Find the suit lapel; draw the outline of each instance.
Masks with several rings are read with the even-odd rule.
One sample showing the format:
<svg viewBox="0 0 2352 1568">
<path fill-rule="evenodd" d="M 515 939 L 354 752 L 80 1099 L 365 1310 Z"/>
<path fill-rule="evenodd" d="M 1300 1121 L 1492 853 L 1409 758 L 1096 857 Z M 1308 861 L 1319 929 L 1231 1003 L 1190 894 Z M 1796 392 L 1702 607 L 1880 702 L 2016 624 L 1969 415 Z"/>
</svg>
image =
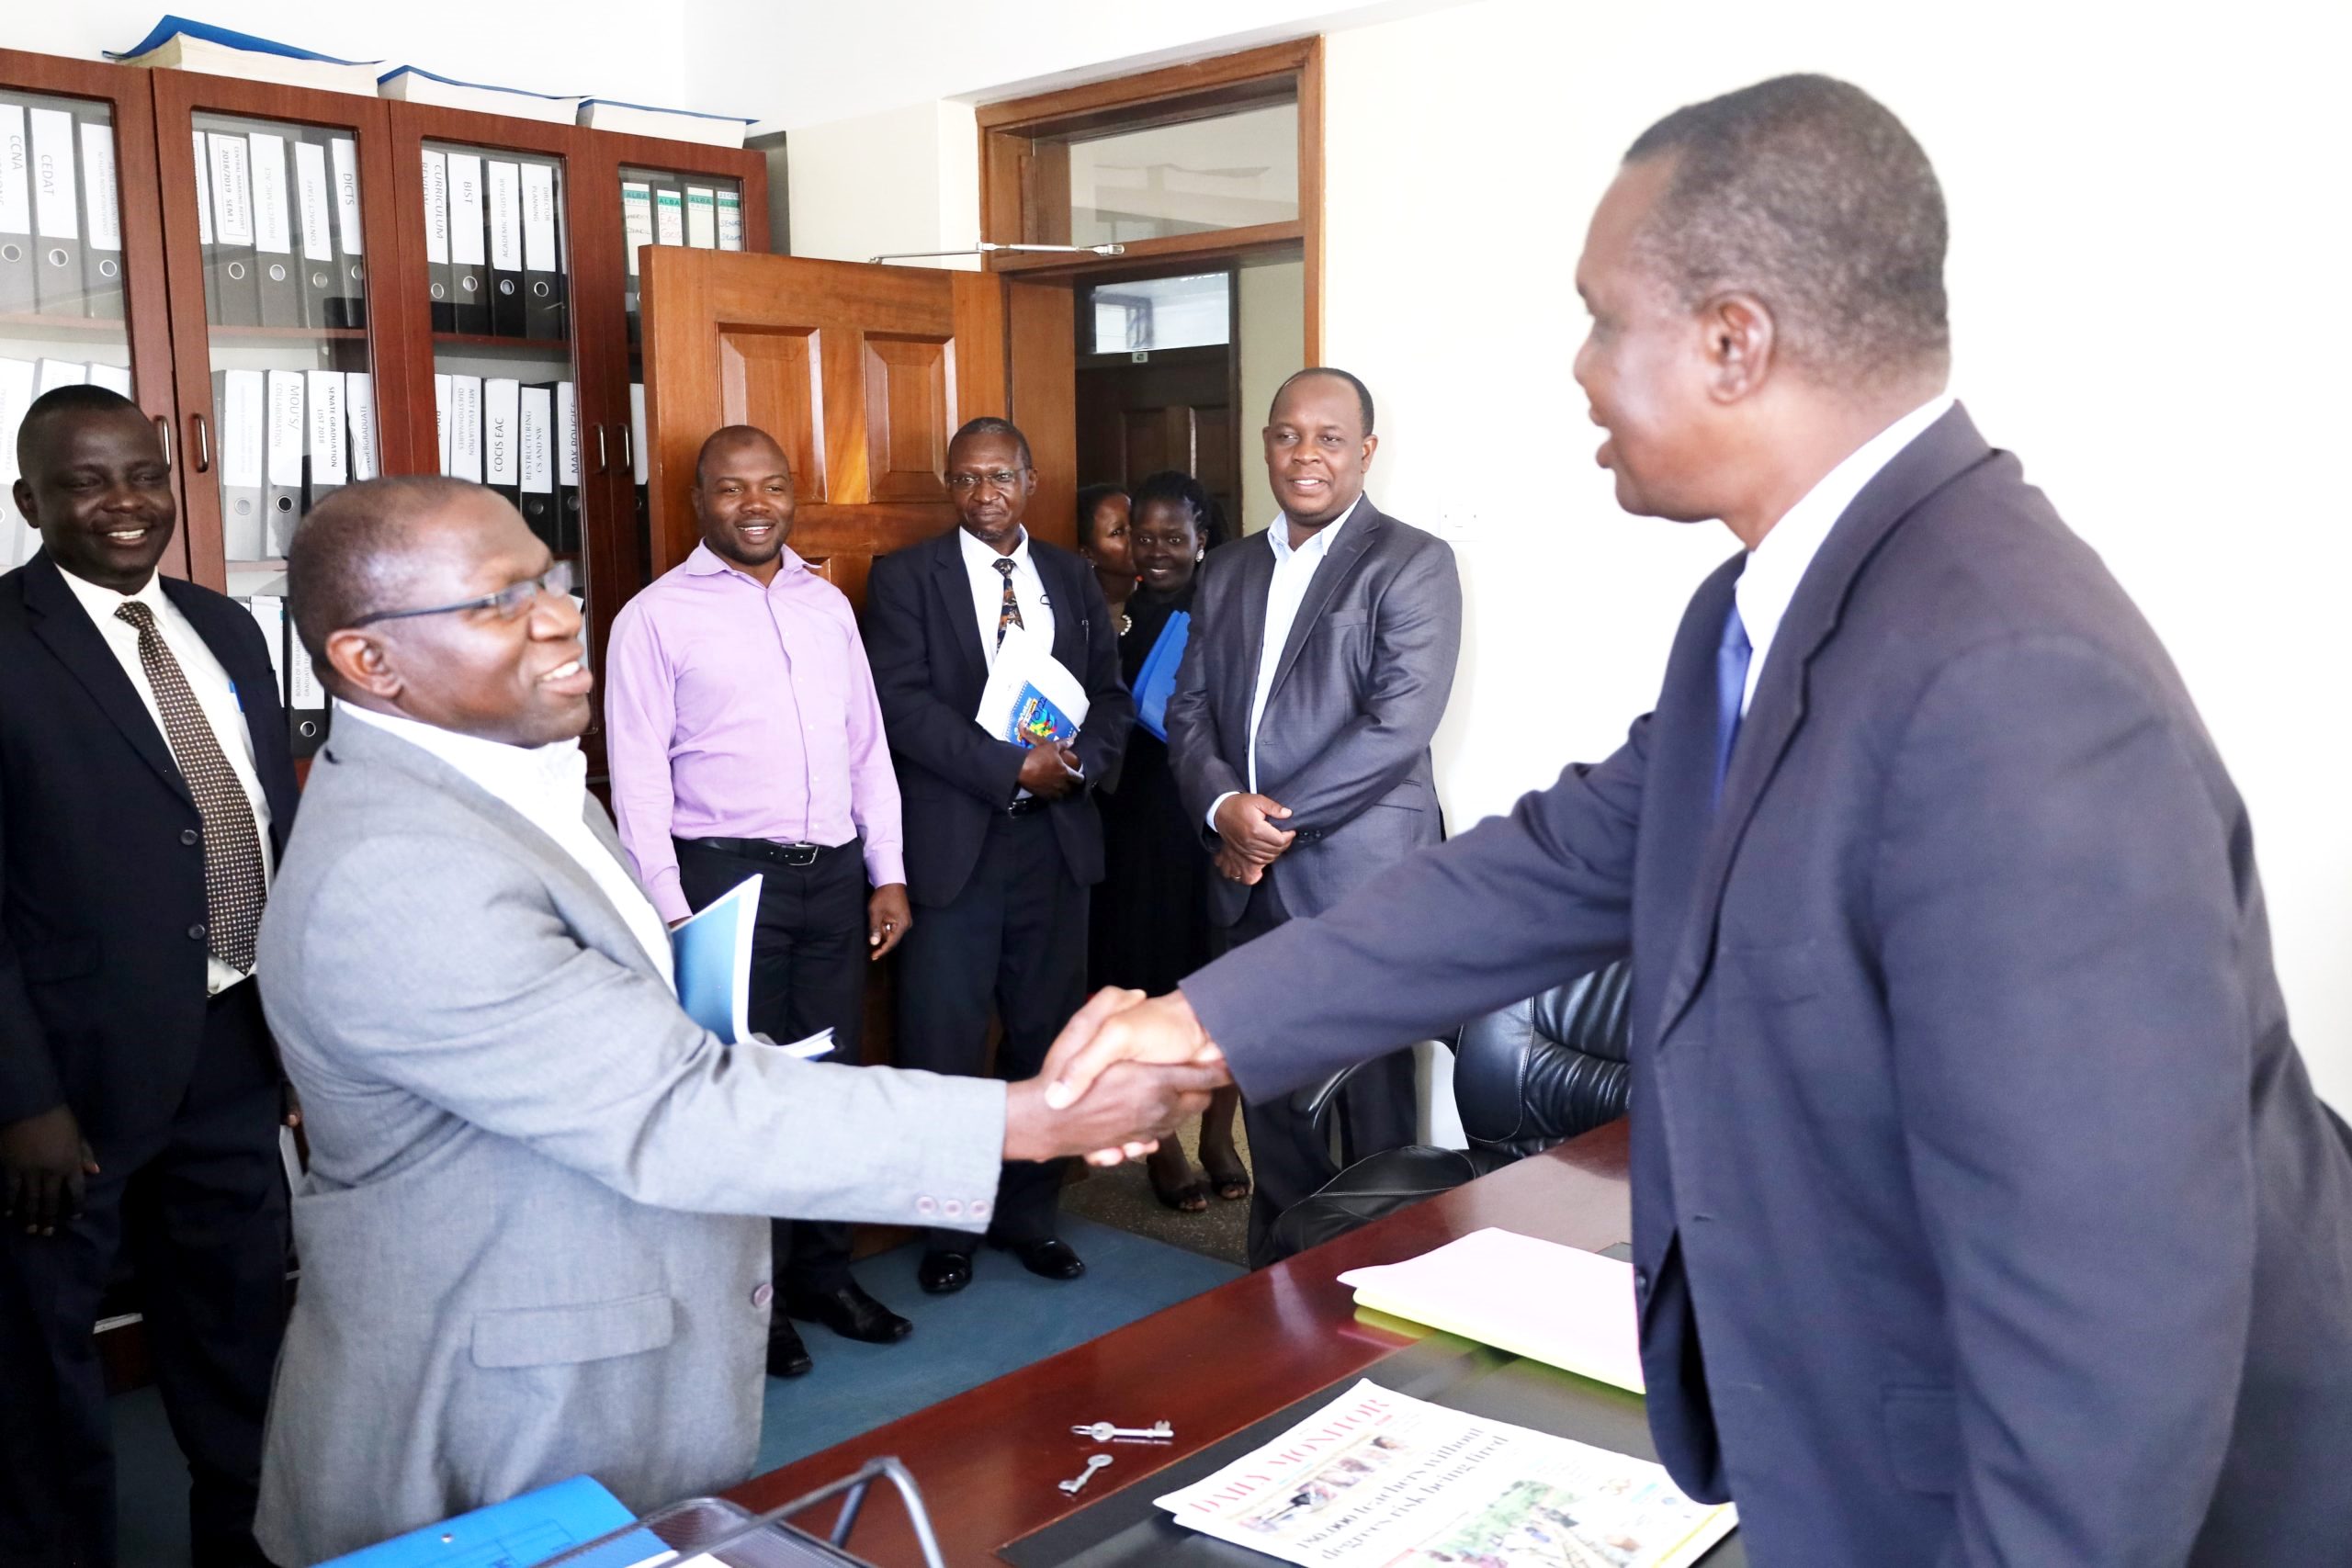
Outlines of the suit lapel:
<svg viewBox="0 0 2352 1568">
<path fill-rule="evenodd" d="M 1065 558 L 1032 538 L 1030 555 L 1053 612 L 1055 629 L 1051 651 L 1055 658 L 1083 682 L 1088 664 L 1088 609 L 1080 582 L 1066 567 Z"/>
<path fill-rule="evenodd" d="M 1340 534 L 1316 569 L 1291 625 L 1268 694 L 1269 707 L 1295 663 L 1317 622 L 1357 563 L 1375 541 L 1375 533 L 1386 521 L 1367 498 L 1363 499 L 1358 513 L 1344 523 Z M 1286 522 L 1278 521 L 1274 526 L 1287 526 Z M 1264 615 L 1258 616 L 1262 629 Z"/>
<path fill-rule="evenodd" d="M 965 656 L 967 679 L 976 697 L 987 681 L 989 653 L 981 642 L 969 575 L 963 558 L 960 527 L 943 536 L 933 560 L 933 581 L 940 599 L 939 610 L 956 630 L 950 636 Z"/>
<path fill-rule="evenodd" d="M 193 798 L 161 731 L 119 661 L 62 578 L 62 571 L 43 551 L 26 565 L 19 579 L 35 633 L 153 769 L 177 794 L 193 807 Z"/>
<path fill-rule="evenodd" d="M 1724 782 L 1721 800 L 1707 833 L 1683 940 L 1666 986 L 1657 1037 L 1662 1039 L 1686 1010 L 1710 966 L 1724 892 L 1741 840 L 1782 759 L 1806 716 L 1810 663 L 1832 639 L 1855 584 L 1868 563 L 1893 532 L 1937 490 L 1993 455 L 1962 408 L 1956 406 L 1882 468 L 1840 516 L 1803 576 L 1770 649 Z M 1702 632 L 1710 639 L 1704 657 L 1683 661 L 1706 672 L 1705 722 L 1685 725 L 1713 737 L 1713 646 L 1731 595 L 1727 581 L 1711 622 L 1685 631 L 1694 641 Z M 1714 758 L 1710 747 L 1703 761 L 1686 758 L 1683 770 L 1695 779 L 1702 767 L 1711 774 Z"/>
<path fill-rule="evenodd" d="M 1222 728 L 1228 734 L 1244 738 L 1245 756 L 1250 714 L 1263 651 L 1265 623 L 1274 567 L 1272 547 L 1259 536 L 1251 536 L 1231 547 L 1240 551 L 1232 593 L 1237 634 L 1232 639 L 1238 657 L 1234 677 L 1223 685 L 1231 710 L 1222 716 Z M 1275 526 L 1284 525 L 1278 518 Z"/>
</svg>

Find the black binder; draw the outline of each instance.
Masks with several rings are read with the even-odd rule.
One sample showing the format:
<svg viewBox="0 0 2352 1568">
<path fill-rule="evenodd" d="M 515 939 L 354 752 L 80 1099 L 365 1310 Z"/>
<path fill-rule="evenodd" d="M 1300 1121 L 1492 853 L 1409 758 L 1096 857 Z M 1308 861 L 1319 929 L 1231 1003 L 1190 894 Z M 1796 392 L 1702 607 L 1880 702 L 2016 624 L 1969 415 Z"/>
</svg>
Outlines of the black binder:
<svg viewBox="0 0 2352 1568">
<path fill-rule="evenodd" d="M 521 166 L 526 336 L 535 340 L 560 341 L 568 338 L 568 291 L 559 232 L 560 215 L 554 165 L 526 161 Z"/>
<path fill-rule="evenodd" d="M 521 166 L 509 160 L 489 160 L 486 165 L 489 295 L 492 334 L 518 339 L 526 336 L 526 299 L 525 288 Z"/>
<path fill-rule="evenodd" d="M 481 382 L 483 483 L 520 510 L 520 382 L 510 378 L 488 378 Z"/>
<path fill-rule="evenodd" d="M 345 403 L 347 380 L 343 371 L 306 371 L 306 430 L 304 451 L 305 511 L 314 509 L 350 480 Z"/>
<path fill-rule="evenodd" d="M 0 101 L 0 314 L 31 313 L 38 308 L 32 225 L 29 130 L 24 105 Z"/>
<path fill-rule="evenodd" d="M 84 253 L 84 291 L 87 314 L 94 318 L 122 320 L 125 314 L 124 261 L 113 127 L 105 118 L 78 118 L 75 127 L 80 155 Z"/>
<path fill-rule="evenodd" d="M 569 379 L 555 383 L 554 433 L 559 522 L 556 549 L 560 552 L 578 552 L 582 547 L 582 473 L 579 412 L 575 384 Z"/>
<path fill-rule="evenodd" d="M 255 131 L 248 134 L 260 324 L 270 328 L 304 326 L 301 283 L 294 244 L 289 169 L 285 139 L 275 133 Z"/>
<path fill-rule="evenodd" d="M 37 309 L 40 314 L 79 317 L 86 315 L 74 118 L 67 111 L 33 107 L 27 109 L 30 131 L 30 187 L 35 242 L 34 252 Z"/>
<path fill-rule="evenodd" d="M 492 330 L 486 245 L 487 228 L 483 160 L 479 153 L 450 152 L 446 154 L 448 167 L 449 260 L 457 333 L 487 335 Z"/>
<path fill-rule="evenodd" d="M 335 257 L 338 273 L 338 284 L 329 302 L 329 326 L 365 329 L 368 323 L 363 228 L 359 197 L 356 141 L 348 137 L 333 137 L 329 144 L 332 184 L 335 212 Z"/>
<path fill-rule="evenodd" d="M 263 508 L 265 520 L 264 548 L 268 558 L 284 558 L 303 511 L 306 387 L 304 371 L 271 370 L 266 372 L 266 457 Z"/>
<path fill-rule="evenodd" d="M 562 552 L 561 523 L 556 482 L 554 383 L 525 385 L 520 389 L 518 485 L 522 515 L 532 530 L 553 552 Z"/>
<path fill-rule="evenodd" d="M 208 289 L 208 299 L 217 309 L 209 318 L 222 324 L 249 326 L 260 324 L 259 289 L 255 276 L 254 219 L 247 138 L 236 133 L 206 132 L 216 260 L 212 281 L 218 286 Z"/>
<path fill-rule="evenodd" d="M 305 139 L 292 144 L 295 171 L 294 205 L 297 216 L 297 258 L 301 287 L 303 325 L 320 329 L 339 325 L 333 306 L 340 283 L 333 235 L 334 212 L 326 147 Z"/>
<path fill-rule="evenodd" d="M 432 330 L 449 333 L 457 330 L 458 318 L 450 256 L 450 217 L 447 159 L 445 152 L 428 148 L 422 152 L 422 183 Z"/>
</svg>

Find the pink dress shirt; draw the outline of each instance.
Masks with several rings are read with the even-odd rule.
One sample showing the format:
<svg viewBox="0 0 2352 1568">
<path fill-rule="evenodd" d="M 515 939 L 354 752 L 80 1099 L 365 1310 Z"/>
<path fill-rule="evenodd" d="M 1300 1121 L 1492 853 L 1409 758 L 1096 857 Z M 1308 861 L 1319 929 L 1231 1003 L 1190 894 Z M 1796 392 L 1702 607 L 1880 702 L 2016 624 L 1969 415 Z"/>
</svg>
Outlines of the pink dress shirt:
<svg viewBox="0 0 2352 1568">
<path fill-rule="evenodd" d="M 904 883 L 899 796 L 869 667 L 850 604 L 787 547 L 767 587 L 699 544 L 690 556 L 625 605 L 615 622 L 605 671 L 607 754 L 617 829 L 641 885 L 666 921 L 692 912 L 680 886 L 673 838 L 742 838 L 838 846 L 863 833 L 866 874 L 875 886 Z"/>
</svg>

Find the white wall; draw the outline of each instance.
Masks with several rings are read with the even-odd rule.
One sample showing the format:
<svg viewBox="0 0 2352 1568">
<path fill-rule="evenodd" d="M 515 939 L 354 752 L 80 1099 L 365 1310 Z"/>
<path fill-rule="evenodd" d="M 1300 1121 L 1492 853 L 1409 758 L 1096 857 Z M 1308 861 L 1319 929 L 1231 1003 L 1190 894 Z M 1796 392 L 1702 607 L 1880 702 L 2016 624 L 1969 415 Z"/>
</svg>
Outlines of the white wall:
<svg viewBox="0 0 2352 1568">
<path fill-rule="evenodd" d="M 1242 515 L 1226 520 L 1233 535 L 1268 526 L 1279 509 L 1269 485 L 1262 458 L 1261 432 L 1275 392 L 1283 379 L 1304 366 L 1304 264 L 1296 260 L 1245 261 L 1238 273 L 1239 403 L 1238 421 Z"/>
<path fill-rule="evenodd" d="M 456 79 L 556 94 L 601 96 L 655 105 L 686 107 L 686 38 L 680 23 L 621 0 L 580 0 L 559 9 L 542 6 L 481 4 L 480 0 L 404 0 L 393 5 L 321 4 L 319 0 L 214 0 L 185 9 L 156 0 L 8 0 L 0 6 L 0 47 L 89 59 L 138 43 L 166 11 L 195 12 L 202 20 L 345 59 L 413 64 Z"/>
<path fill-rule="evenodd" d="M 972 107 L 954 102 L 930 101 L 789 131 L 786 141 L 792 251 L 797 256 L 861 262 L 877 254 L 929 252 L 970 247 L 979 239 L 978 132 Z M 976 256 L 944 259 L 924 265 L 978 268 Z"/>
<path fill-rule="evenodd" d="M 2346 40 L 2321 37 L 2323 8 L 2253 3 L 2174 28 L 2154 14 L 1986 0 L 1957 26 L 1909 21 L 1864 0 L 1562 6 L 1554 0 L 1489 0 L 1460 10 L 1333 34 L 1328 42 L 1326 358 L 1363 374 L 1383 403 L 1374 495 L 1408 521 L 1456 520 L 1472 626 L 1441 747 L 1442 792 L 1457 824 L 1500 808 L 1570 759 L 1599 757 L 1653 699 L 1668 638 L 1690 587 L 1733 547 L 1723 530 L 1629 519 L 1617 511 L 1569 366 L 1584 324 L 1570 282 L 1585 220 L 1629 141 L 1673 107 L 1790 69 L 1825 70 L 1861 83 L 1903 116 L 1935 160 L 1951 208 L 1955 385 L 1990 440 L 2020 452 L 2030 476 L 2109 563 L 2172 649 L 2252 808 L 2281 973 L 2301 1043 L 2324 1094 L 2352 1107 L 2352 759 L 2338 687 L 2352 576 L 2352 505 L 2339 481 L 2352 400 L 2328 342 L 2326 291 L 2352 237 L 2342 197 L 2347 139 L 2336 72 Z"/>
</svg>

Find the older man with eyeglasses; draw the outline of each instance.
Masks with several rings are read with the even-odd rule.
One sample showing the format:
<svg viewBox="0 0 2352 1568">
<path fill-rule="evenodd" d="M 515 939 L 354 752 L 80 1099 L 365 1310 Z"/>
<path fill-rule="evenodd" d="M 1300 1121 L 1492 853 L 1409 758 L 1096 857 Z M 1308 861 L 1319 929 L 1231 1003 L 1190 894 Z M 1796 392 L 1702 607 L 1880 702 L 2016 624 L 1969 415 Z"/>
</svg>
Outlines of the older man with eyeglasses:
<svg viewBox="0 0 2352 1568">
<path fill-rule="evenodd" d="M 264 1003 L 305 1107 L 313 1162 L 292 1206 L 304 1277 L 278 1369 L 265 1441 L 258 1536 L 274 1561 L 307 1563 L 585 1471 L 639 1511 L 741 1481 L 756 1459 L 772 1285 L 768 1215 L 910 1224 L 987 1224 L 1004 1160 L 1040 1161 L 1148 1141 L 1207 1100 L 1204 1072 L 1135 1080 L 1108 1116 L 1070 1120 L 1044 1111 L 1040 1086 L 808 1063 L 756 1042 L 725 1045 L 678 1008 L 664 920 L 631 876 L 608 818 L 586 792 L 580 749 L 592 685 L 565 570 L 495 492 L 454 479 L 406 477 L 346 488 L 304 520 L 290 552 L 290 596 L 303 646 L 338 705 L 334 733 L 316 761 L 258 942 Z"/>
</svg>

